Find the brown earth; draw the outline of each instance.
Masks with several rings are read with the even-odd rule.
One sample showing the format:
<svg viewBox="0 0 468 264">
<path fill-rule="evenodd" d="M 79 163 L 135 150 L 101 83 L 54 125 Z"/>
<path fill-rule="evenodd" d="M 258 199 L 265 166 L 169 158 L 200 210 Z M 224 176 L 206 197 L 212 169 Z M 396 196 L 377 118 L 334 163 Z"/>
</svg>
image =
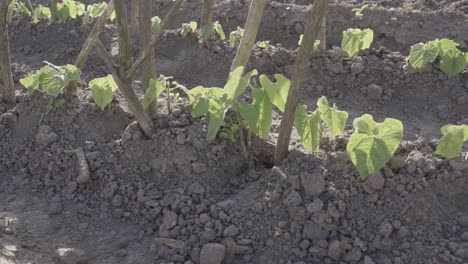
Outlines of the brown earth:
<svg viewBox="0 0 468 264">
<path fill-rule="evenodd" d="M 149 139 L 145 138 L 129 114 L 121 96 L 117 95 L 111 107 L 102 112 L 92 100 L 85 82 L 108 73 L 100 60 L 93 54 L 83 72 L 84 82 L 76 97 L 68 98 L 64 107 L 53 111 L 45 122 L 39 121 L 47 100 L 40 95 L 28 96 L 18 83 L 17 90 L 18 106 L 10 111 L 0 104 L 0 232 L 0 263 L 130 263 L 198 263 L 207 257 L 212 260 L 221 253 L 224 263 L 358 263 L 370 264 L 468 263 L 468 162 L 460 158 L 449 162 L 433 154 L 440 127 L 448 123 L 468 123 L 468 76 L 466 72 L 448 80 L 436 67 L 415 74 L 405 63 L 404 56 L 411 44 L 439 37 L 452 37 L 467 48 L 466 14 L 451 6 L 464 5 L 467 1 L 404 1 L 378 2 L 384 8 L 368 9 L 362 21 L 354 21 L 350 9 L 362 2 L 333 3 L 329 11 L 329 51 L 314 55 L 304 89 L 303 103 L 314 110 L 317 98 L 324 95 L 350 114 L 350 120 L 368 112 L 381 122 L 386 116 L 401 119 L 405 127 L 405 140 L 388 166 L 365 182 L 357 181 L 357 173 L 345 154 L 346 142 L 352 131 L 348 130 L 339 138 L 326 140 L 317 156 L 306 154 L 294 136 L 289 157 L 281 166 L 271 167 L 272 144 L 255 140 L 251 147 L 252 161 L 243 160 L 238 144 L 219 140 L 205 141 L 205 120 L 191 118 L 189 106 L 184 98 L 178 101 L 172 114 L 164 114 L 165 100 L 160 101 L 161 114 L 154 120 L 158 132 Z M 193 36 L 183 40 L 175 31 L 167 31 L 157 48 L 157 71 L 189 87 L 224 85 L 235 51 L 225 44 L 213 42 L 201 46 Z M 31 25 L 25 18 L 11 23 L 12 57 L 15 82 L 28 72 L 42 66 L 44 59 L 59 65 L 73 62 L 90 28 L 78 22 Z M 300 26 L 293 26 L 304 20 L 305 6 L 270 2 L 259 38 L 283 44 L 268 50 L 254 49 L 249 66 L 264 74 L 282 73 L 290 77 Z M 380 34 L 372 49 L 351 61 L 338 49 L 341 31 L 347 27 L 370 27 Z M 242 23 L 248 3 L 222 2 L 217 5 L 218 18 L 228 18 L 226 33 Z M 77 157 L 73 151 L 78 148 L 84 149 L 91 173 L 89 181 L 78 181 Z M 197 3 L 188 1 L 173 26 L 198 18 Z M 115 46 L 115 29 L 110 25 L 101 39 L 109 49 Z M 274 143 L 280 118 L 277 114 L 269 141 Z M 399 25 L 388 25 L 386 20 L 397 15 Z"/>
</svg>

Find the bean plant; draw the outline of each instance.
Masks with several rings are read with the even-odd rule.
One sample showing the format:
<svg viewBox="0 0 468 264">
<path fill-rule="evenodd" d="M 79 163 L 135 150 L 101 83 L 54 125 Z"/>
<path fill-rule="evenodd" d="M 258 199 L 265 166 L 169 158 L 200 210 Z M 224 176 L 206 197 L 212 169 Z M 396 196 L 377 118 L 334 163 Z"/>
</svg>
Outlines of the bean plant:
<svg viewBox="0 0 468 264">
<path fill-rule="evenodd" d="M 198 25 L 196 21 L 191 21 L 188 23 L 183 23 L 181 28 L 180 33 L 182 37 L 182 38 L 186 38 L 187 35 L 196 31 Z"/>
<path fill-rule="evenodd" d="M 468 125 L 447 125 L 441 128 L 441 132 L 443 136 L 440 141 L 439 145 L 437 146 L 436 153 L 443 156 L 448 159 L 452 159 L 460 156 L 464 142 L 468 141 Z"/>
<path fill-rule="evenodd" d="M 216 21 L 216 22 L 208 24 L 204 26 L 200 29 L 199 38 L 199 42 L 201 43 L 206 41 L 211 38 L 215 37 L 215 35 L 218 35 L 221 40 L 225 40 L 225 34 L 223 29 L 222 26 L 219 21 Z"/>
<path fill-rule="evenodd" d="M 452 40 L 445 38 L 441 39 L 438 39 L 424 43 L 418 43 L 412 46 L 409 57 L 407 59 L 410 65 L 417 71 L 423 70 L 428 64 L 438 60 L 438 66 L 448 77 L 452 77 L 461 72 L 466 68 L 468 61 L 468 52 L 465 53 L 458 49 L 459 44 Z"/>
<path fill-rule="evenodd" d="M 369 48 L 373 41 L 374 35 L 373 30 L 368 28 L 363 30 L 355 28 L 351 28 L 343 32 L 343 39 L 341 44 L 341 48 L 349 55 L 347 56 L 353 57 L 358 54 L 359 51 L 365 50 Z"/>
<path fill-rule="evenodd" d="M 243 37 L 244 33 L 244 29 L 240 28 L 242 27 L 237 27 L 237 29 L 236 30 L 231 32 L 230 35 L 229 41 L 231 49 L 232 48 L 233 48 L 239 44 L 240 44 L 241 41 Z"/>
</svg>

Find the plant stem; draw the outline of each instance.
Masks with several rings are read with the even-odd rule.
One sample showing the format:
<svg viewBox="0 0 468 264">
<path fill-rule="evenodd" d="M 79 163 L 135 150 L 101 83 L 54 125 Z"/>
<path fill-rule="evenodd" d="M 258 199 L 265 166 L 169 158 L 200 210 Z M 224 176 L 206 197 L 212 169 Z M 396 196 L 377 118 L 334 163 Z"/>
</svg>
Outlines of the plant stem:
<svg viewBox="0 0 468 264">
<path fill-rule="evenodd" d="M 267 1 L 265 0 L 252 0 L 247 19 L 246 21 L 244 34 L 238 48 L 238 50 L 230 68 L 230 72 L 241 66 L 246 67 L 249 60 L 254 43 L 255 42 L 265 6 Z"/>
<path fill-rule="evenodd" d="M 1 86 L 1 92 L 3 99 L 6 103 L 12 107 L 16 105 L 15 88 L 14 83 L 10 66 L 11 65 L 10 56 L 10 46 L 8 30 L 7 25 L 7 13 L 8 9 L 9 1 L 4 0 L 0 0 L 0 76 L 3 81 L 3 85 Z"/>
<path fill-rule="evenodd" d="M 203 27 L 212 23 L 212 18 L 213 0 L 203 0 L 202 12 L 200 22 L 200 28 L 204 28 Z"/>
<path fill-rule="evenodd" d="M 167 98 L 166 96 L 167 102 L 167 107 L 168 113 L 172 113 L 171 100 L 171 94 L 170 87 L 169 89 L 167 82 L 166 85 L 166 90 Z"/>
<path fill-rule="evenodd" d="M 239 127 L 239 138 L 242 155 L 244 156 L 244 158 L 248 159 L 248 153 L 245 142 L 244 129 L 239 111 L 237 111 L 237 120 Z"/>
<path fill-rule="evenodd" d="M 278 166 L 287 156 L 289 143 L 293 126 L 296 108 L 298 104 L 306 73 L 309 67 L 310 60 L 313 50 L 313 45 L 318 35 L 328 4 L 329 0 L 315 0 L 312 10 L 310 12 L 309 20 L 304 33 L 302 42 L 299 49 L 293 71 L 290 88 L 284 114 L 281 121 L 277 145 L 275 152 L 275 162 Z"/>
<path fill-rule="evenodd" d="M 114 5 L 113 0 L 110 0 L 104 12 L 97 20 L 88 36 L 80 52 L 75 61 L 75 66 L 81 70 L 84 66 L 94 45 L 94 44 L 103 30 L 105 25 L 106 21 L 111 14 L 114 9 Z"/>
<path fill-rule="evenodd" d="M 151 44 L 151 30 L 152 22 L 151 24 L 152 10 L 152 0 L 140 0 L 141 2 L 139 5 L 139 29 L 140 49 L 142 50 Z M 155 54 L 154 49 L 151 49 L 149 55 L 143 60 L 141 73 L 142 75 L 142 87 L 145 92 L 148 88 L 150 79 L 156 79 L 156 71 Z M 146 111 L 149 116 L 155 116 L 157 112 L 157 100 L 154 100 L 148 107 Z"/>
<path fill-rule="evenodd" d="M 140 7 L 144 5 L 143 1 L 141 0 L 132 0 L 131 3 L 130 23 L 130 28 L 131 32 L 130 32 L 132 36 L 138 36 L 139 34 L 139 30 L 140 30 L 139 26 L 140 17 L 139 19 L 140 13 Z M 151 13 L 151 5 L 148 6 L 145 6 L 145 8 L 150 10 Z"/>
</svg>

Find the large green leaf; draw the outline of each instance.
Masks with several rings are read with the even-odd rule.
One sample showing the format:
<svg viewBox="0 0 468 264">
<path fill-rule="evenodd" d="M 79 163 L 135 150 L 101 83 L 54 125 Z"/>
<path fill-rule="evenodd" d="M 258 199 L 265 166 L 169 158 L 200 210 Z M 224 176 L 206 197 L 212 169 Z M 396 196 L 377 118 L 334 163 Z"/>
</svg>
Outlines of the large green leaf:
<svg viewBox="0 0 468 264">
<path fill-rule="evenodd" d="M 145 92 L 142 102 L 143 108 L 145 109 L 155 100 L 159 97 L 162 92 L 166 89 L 165 84 L 166 80 L 162 80 L 150 79 L 148 87 Z"/>
<path fill-rule="evenodd" d="M 111 75 L 107 75 L 109 76 L 94 79 L 89 82 L 89 86 L 90 86 L 92 92 L 92 96 L 97 105 L 102 109 L 100 110 L 104 110 L 107 105 L 112 102 L 113 96 L 113 92 L 117 89 L 117 85 Z"/>
<path fill-rule="evenodd" d="M 209 120 L 208 127 L 207 140 L 214 140 L 223 122 L 226 111 L 227 111 L 225 103 L 226 101 L 226 97 L 222 97 L 224 98 L 214 98 L 210 99 L 209 103 L 208 116 Z"/>
<path fill-rule="evenodd" d="M 365 30 L 357 29 L 352 29 L 352 28 L 343 32 L 343 38 L 341 46 L 344 51 L 351 57 L 355 56 L 359 51 L 364 50 L 369 48 L 373 40 L 373 30 L 369 29 L 363 29 Z"/>
<path fill-rule="evenodd" d="M 458 43 L 452 40 L 445 38 L 444 38 L 437 41 L 439 49 L 439 51 L 442 56 L 448 52 L 449 51 L 454 50 L 458 50 L 458 48 L 456 48 L 460 45 Z"/>
<path fill-rule="evenodd" d="M 295 113 L 295 120 L 294 124 L 301 139 L 301 142 L 305 149 L 311 152 L 315 152 L 319 149 L 322 136 L 321 118 L 320 113 L 316 111 L 314 114 L 308 115 L 306 106 L 298 106 Z"/>
<path fill-rule="evenodd" d="M 445 52 L 441 57 L 440 66 L 439 64 L 440 69 L 449 77 L 452 77 L 461 72 L 466 68 L 467 63 L 465 54 L 457 49 L 450 49 Z"/>
<path fill-rule="evenodd" d="M 348 118 L 348 113 L 344 111 L 339 111 L 335 104 L 330 108 L 327 98 L 323 96 L 317 101 L 317 105 L 322 117 L 323 121 L 327 124 L 330 129 L 331 135 L 335 137 L 342 133 L 346 126 L 346 122 Z"/>
<path fill-rule="evenodd" d="M 242 117 L 246 122 L 251 130 L 259 137 L 263 139 L 267 138 L 269 134 L 272 124 L 272 104 L 265 91 L 266 90 L 262 88 L 252 89 L 253 99 L 253 103 L 249 104 L 244 101 L 239 101 L 239 111 Z"/>
<path fill-rule="evenodd" d="M 41 6 L 43 5 L 39 5 L 34 9 L 33 14 L 33 23 L 36 24 L 40 22 L 38 21 L 45 20 L 50 20 L 51 18 L 51 10 L 47 7 Z"/>
<path fill-rule="evenodd" d="M 468 140 L 468 125 L 447 125 L 443 127 L 442 126 L 441 131 L 443 135 L 438 146 L 435 153 L 443 156 L 448 159 L 452 159 L 460 156 L 461 150 L 462 152 L 463 143 Z"/>
<path fill-rule="evenodd" d="M 280 111 L 284 113 L 285 107 L 287 100 L 289 92 L 290 86 L 290 80 L 284 76 L 280 74 L 274 74 L 276 82 L 272 82 L 266 75 L 260 75 L 260 83 L 262 87 L 266 92 L 270 100 Z"/>
<path fill-rule="evenodd" d="M 347 147 L 347 153 L 353 163 L 357 169 L 360 175 L 360 179 L 365 179 L 371 174 L 382 169 L 391 158 L 399 146 L 403 133 L 403 124 L 398 120 L 389 118 L 385 119 L 383 123 L 376 123 L 371 115 L 366 114 L 354 120 L 355 131 L 349 140 Z"/>
<path fill-rule="evenodd" d="M 202 116 L 208 113 L 210 105 L 210 99 L 204 98 L 206 97 L 203 97 L 196 99 L 194 103 L 193 102 L 192 110 L 191 114 L 193 118 L 201 117 Z"/>
<path fill-rule="evenodd" d="M 437 57 L 439 53 L 439 48 L 437 42 L 430 42 L 425 44 L 421 43 L 416 44 L 411 47 L 410 56 L 409 54 L 408 61 L 415 70 L 419 71 L 424 69 L 428 63 L 430 63 L 434 61 Z"/>
<path fill-rule="evenodd" d="M 228 80 L 223 89 L 227 96 L 227 99 L 231 101 L 235 99 L 243 93 L 247 88 L 250 82 L 251 77 L 255 76 L 258 72 L 255 70 L 253 70 L 243 76 L 242 76 L 244 68 L 240 66 L 230 73 L 229 79 Z"/>
</svg>

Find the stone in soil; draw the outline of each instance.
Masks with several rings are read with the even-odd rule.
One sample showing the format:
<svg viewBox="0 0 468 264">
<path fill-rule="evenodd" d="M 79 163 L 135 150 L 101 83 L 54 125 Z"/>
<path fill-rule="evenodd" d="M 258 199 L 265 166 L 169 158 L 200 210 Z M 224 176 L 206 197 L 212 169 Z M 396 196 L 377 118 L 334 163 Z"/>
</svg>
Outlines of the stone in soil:
<svg viewBox="0 0 468 264">
<path fill-rule="evenodd" d="M 221 264 L 225 256 L 226 251 L 226 247 L 223 245 L 216 243 L 208 243 L 203 246 L 200 253 L 200 264 Z"/>
</svg>

